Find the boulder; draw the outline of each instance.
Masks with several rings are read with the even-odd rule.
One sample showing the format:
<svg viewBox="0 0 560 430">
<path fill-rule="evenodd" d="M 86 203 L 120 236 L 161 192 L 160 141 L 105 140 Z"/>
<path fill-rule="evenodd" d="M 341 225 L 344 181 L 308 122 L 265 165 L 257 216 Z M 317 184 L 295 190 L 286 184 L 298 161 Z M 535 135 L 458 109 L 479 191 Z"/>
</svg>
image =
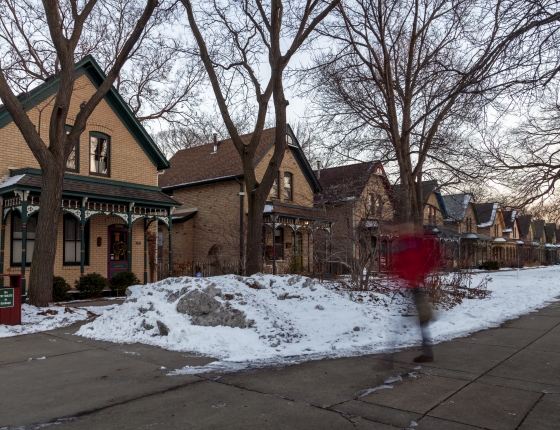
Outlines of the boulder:
<svg viewBox="0 0 560 430">
<path fill-rule="evenodd" d="M 224 326 L 246 328 L 249 326 L 244 312 L 234 309 L 228 304 L 224 304 L 217 300 L 214 295 L 204 291 L 199 290 L 195 290 L 187 293 L 178 300 L 177 307 L 177 312 L 189 315 L 193 324 L 203 326 Z M 217 291 L 209 289 L 212 294 Z"/>
</svg>

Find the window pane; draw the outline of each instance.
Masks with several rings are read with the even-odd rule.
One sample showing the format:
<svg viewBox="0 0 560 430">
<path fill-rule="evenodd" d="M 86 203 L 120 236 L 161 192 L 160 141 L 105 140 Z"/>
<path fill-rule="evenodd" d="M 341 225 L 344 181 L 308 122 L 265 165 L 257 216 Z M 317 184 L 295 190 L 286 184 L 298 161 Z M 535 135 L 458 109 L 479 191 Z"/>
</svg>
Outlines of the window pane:
<svg viewBox="0 0 560 430">
<path fill-rule="evenodd" d="M 22 241 L 20 240 L 14 239 L 12 242 L 12 259 L 13 263 L 21 263 L 21 259 Z"/>
<path fill-rule="evenodd" d="M 26 263 L 31 263 L 34 249 L 34 246 L 35 240 L 27 240 L 26 253 Z M 20 260 L 21 262 L 21 257 Z"/>
<path fill-rule="evenodd" d="M 292 174 L 285 171 L 284 176 L 284 199 L 287 200 L 292 200 Z"/>
<path fill-rule="evenodd" d="M 67 241 L 72 240 L 76 240 L 78 236 L 76 234 L 76 228 L 77 220 L 74 219 L 70 216 L 65 216 L 64 219 L 64 240 Z"/>
<path fill-rule="evenodd" d="M 272 187 L 270 195 L 271 197 L 278 198 L 279 195 L 278 190 L 278 186 L 279 186 L 278 182 L 279 174 L 278 174 L 275 179 L 273 184 Z"/>
<path fill-rule="evenodd" d="M 76 170 L 76 146 L 74 146 L 67 160 L 66 167 L 66 169 L 71 170 Z"/>
<path fill-rule="evenodd" d="M 76 262 L 76 242 L 72 241 L 65 241 L 64 246 L 64 262 L 67 263 L 72 263 Z"/>
<path fill-rule="evenodd" d="M 90 139 L 90 170 L 92 173 L 107 174 L 108 172 L 108 140 L 103 138 L 91 136 Z"/>
</svg>

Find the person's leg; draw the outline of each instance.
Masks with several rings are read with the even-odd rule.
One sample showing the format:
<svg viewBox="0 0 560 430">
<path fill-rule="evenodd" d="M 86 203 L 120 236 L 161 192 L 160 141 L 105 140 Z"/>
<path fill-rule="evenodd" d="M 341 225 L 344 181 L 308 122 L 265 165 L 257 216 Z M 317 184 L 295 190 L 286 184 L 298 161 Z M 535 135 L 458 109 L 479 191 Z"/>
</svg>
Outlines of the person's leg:
<svg viewBox="0 0 560 430">
<path fill-rule="evenodd" d="M 415 304 L 417 309 L 422 336 L 422 355 L 414 359 L 415 362 L 428 362 L 433 361 L 433 351 L 431 343 L 431 337 L 429 329 L 429 323 L 432 316 L 432 312 L 427 298 L 423 290 L 419 288 L 414 288 L 412 292 Z"/>
</svg>

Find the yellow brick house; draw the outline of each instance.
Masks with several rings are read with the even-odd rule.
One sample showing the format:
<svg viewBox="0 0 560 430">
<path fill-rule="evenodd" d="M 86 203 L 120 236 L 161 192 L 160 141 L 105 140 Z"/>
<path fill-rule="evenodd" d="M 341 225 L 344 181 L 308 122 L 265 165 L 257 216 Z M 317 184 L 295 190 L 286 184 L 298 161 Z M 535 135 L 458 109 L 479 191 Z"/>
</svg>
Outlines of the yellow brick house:
<svg viewBox="0 0 560 430">
<path fill-rule="evenodd" d="M 169 163 L 116 90 L 112 88 L 89 118 L 86 129 L 68 160 L 64 180 L 55 268 L 55 275 L 61 276 L 71 284 L 84 273 L 97 272 L 109 278 L 117 272 L 131 271 L 146 283 L 148 279 L 147 233 L 155 220 L 170 230 L 172 226 L 171 210 L 180 204 L 160 191 L 157 185 L 157 171 L 169 168 Z M 37 216 L 41 208 L 42 178 L 38 163 L 5 108 L 0 106 L 0 201 L 2 208 L 0 255 L 0 272 L 28 274 L 32 258 Z M 49 115 L 60 80 L 55 76 L 30 92 L 18 97 L 41 135 L 49 135 Z M 67 127 L 71 128 L 81 103 L 87 101 L 104 79 L 104 74 L 92 56 L 88 56 L 75 65 L 76 78 Z"/>
</svg>

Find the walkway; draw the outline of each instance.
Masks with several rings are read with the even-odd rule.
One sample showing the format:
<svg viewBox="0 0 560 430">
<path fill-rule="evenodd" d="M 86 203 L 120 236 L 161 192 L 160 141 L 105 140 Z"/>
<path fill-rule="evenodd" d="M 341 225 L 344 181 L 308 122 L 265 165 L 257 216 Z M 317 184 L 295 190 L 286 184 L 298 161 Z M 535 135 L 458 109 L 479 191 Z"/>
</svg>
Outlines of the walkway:
<svg viewBox="0 0 560 430">
<path fill-rule="evenodd" d="M 119 345 L 72 336 L 78 326 L 38 334 L 0 339 L 0 429 L 16 427 L 34 429 L 36 424 L 55 423 L 57 429 L 272 429 L 385 429 L 394 428 L 462 430 L 473 429 L 560 429 L 560 301 L 542 310 L 505 323 L 501 328 L 482 331 L 474 335 L 437 345 L 435 349 L 437 361 L 416 369 L 411 360 L 419 351 L 408 350 L 398 353 L 393 370 L 385 369 L 378 355 L 310 362 L 293 366 L 230 374 L 166 376 L 167 371 L 187 365 L 204 365 L 212 359 L 140 345 Z M 388 384 L 394 388 L 379 389 L 366 395 L 366 390 L 383 385 L 387 377 L 402 374 L 402 381 Z"/>
</svg>

